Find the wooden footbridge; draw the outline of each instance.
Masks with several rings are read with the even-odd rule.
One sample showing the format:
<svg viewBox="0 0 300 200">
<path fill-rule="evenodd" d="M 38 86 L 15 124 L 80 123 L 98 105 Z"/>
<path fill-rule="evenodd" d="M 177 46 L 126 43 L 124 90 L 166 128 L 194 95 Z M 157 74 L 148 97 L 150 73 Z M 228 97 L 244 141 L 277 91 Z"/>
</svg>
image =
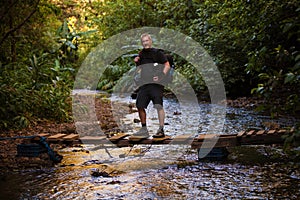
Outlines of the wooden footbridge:
<svg viewBox="0 0 300 200">
<path fill-rule="evenodd" d="M 51 159 L 56 162 L 60 162 L 62 158 L 51 149 L 50 144 L 60 144 L 66 146 L 71 146 L 81 144 L 94 144 L 104 148 L 117 147 L 132 147 L 136 145 L 190 145 L 192 149 L 198 149 L 198 155 L 199 159 L 203 159 L 200 155 L 200 150 L 207 149 L 209 150 L 209 154 L 204 154 L 208 157 L 221 157 L 228 156 L 223 152 L 227 152 L 226 147 L 230 147 L 246 145 L 260 145 L 283 144 L 285 140 L 284 136 L 290 135 L 294 131 L 284 130 L 249 130 L 247 131 L 242 131 L 237 134 L 201 134 L 196 137 L 192 135 L 183 135 L 171 137 L 167 136 L 163 138 L 143 138 L 133 137 L 125 133 L 120 133 L 116 134 L 111 137 L 108 137 L 104 135 L 100 136 L 85 136 L 81 137 L 77 134 L 50 134 L 46 133 L 25 137 L 33 144 L 28 144 L 28 141 L 24 144 L 19 145 L 18 150 L 18 156 L 28 156 L 30 157 L 37 156 L 41 153 L 47 151 Z M 212 155 L 214 150 L 218 152 L 218 156 Z"/>
<path fill-rule="evenodd" d="M 175 144 L 173 145 L 187 144 L 191 145 L 191 148 L 196 149 L 201 148 L 204 142 L 215 142 L 214 147 L 231 147 L 245 145 L 261 145 L 280 144 L 284 144 L 284 135 L 288 135 L 292 134 L 292 131 L 286 130 L 249 130 L 247 131 L 242 131 L 237 134 L 200 134 L 199 136 L 195 137 L 191 135 L 183 135 L 171 137 L 168 136 L 163 138 L 133 138 L 128 134 L 124 133 L 120 133 L 116 134 L 111 137 L 101 136 L 85 136 L 81 137 L 77 134 L 56 134 L 52 135 L 48 134 L 39 134 L 38 137 L 45 137 L 47 142 L 50 144 L 52 143 L 69 145 L 78 144 L 113 144 L 118 147 L 130 147 L 134 145 L 143 144 L 161 145 L 166 144 Z"/>
</svg>

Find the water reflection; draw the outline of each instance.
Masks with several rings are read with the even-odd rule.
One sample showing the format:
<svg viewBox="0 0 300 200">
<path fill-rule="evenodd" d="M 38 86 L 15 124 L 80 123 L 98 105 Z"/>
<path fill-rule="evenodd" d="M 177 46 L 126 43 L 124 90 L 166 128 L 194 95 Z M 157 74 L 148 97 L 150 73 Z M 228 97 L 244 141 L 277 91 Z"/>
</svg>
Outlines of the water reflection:
<svg viewBox="0 0 300 200">
<path fill-rule="evenodd" d="M 297 199 L 300 195 L 300 169 L 288 163 L 283 163 L 274 161 L 270 162 L 254 162 L 246 164 L 234 161 L 212 162 L 197 162 L 196 151 L 190 149 L 188 145 L 166 146 L 154 146 L 150 148 L 146 145 L 129 148 L 103 148 L 87 144 L 83 149 L 71 148 L 64 149 L 60 152 L 64 157 L 63 162 L 54 168 L 28 171 L 1 173 L 0 180 L 0 199 L 92 199 L 203 199 Z M 167 121 L 166 134 L 175 135 L 185 127 L 184 122 L 190 122 L 200 124 L 197 128 L 197 134 L 206 133 L 209 125 L 211 105 L 207 104 L 199 104 L 201 119 L 191 113 L 186 115 L 173 115 L 174 111 L 182 112 L 175 99 L 166 100 Z M 271 119 L 243 109 L 227 108 L 227 116 L 222 133 L 236 133 L 250 127 L 263 128 L 263 122 Z M 128 131 L 134 131 L 140 124 L 133 124 L 131 120 L 137 117 L 137 113 L 132 113 L 123 121 L 128 124 Z M 156 130 L 155 112 L 149 109 L 149 129 Z M 275 122 L 283 126 L 289 126 L 295 122 L 290 119 L 280 119 Z M 95 176 L 91 174 L 95 170 L 108 172 L 110 177 Z"/>
</svg>

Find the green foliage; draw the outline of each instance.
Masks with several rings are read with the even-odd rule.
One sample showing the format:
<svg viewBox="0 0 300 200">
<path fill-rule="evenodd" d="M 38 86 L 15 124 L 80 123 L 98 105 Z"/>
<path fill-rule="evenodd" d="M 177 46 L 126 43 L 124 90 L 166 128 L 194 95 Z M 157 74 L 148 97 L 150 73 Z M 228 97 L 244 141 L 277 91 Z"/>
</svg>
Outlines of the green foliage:
<svg viewBox="0 0 300 200">
<path fill-rule="evenodd" d="M 191 86 L 196 92 L 197 94 L 201 94 L 202 96 L 207 95 L 206 91 L 207 89 L 201 75 L 195 67 L 189 63 L 186 62 L 183 58 L 176 56 L 174 56 L 175 60 L 176 72 L 177 72 L 184 76 Z M 177 87 L 182 87 L 182 84 L 180 80 L 177 80 L 176 76 L 175 75 L 173 82 L 171 83 Z"/>
<path fill-rule="evenodd" d="M 79 42 L 78 41 L 80 34 L 75 34 L 69 31 L 69 24 L 65 22 L 57 31 L 57 35 L 49 34 L 51 32 L 55 33 L 55 29 L 52 27 L 58 21 L 52 11 L 57 11 L 56 7 L 43 1 L 39 6 L 32 18 L 27 21 L 27 26 L 21 26 L 17 31 L 19 35 L 16 38 L 13 34 L 4 41 L 1 47 L 2 55 L 9 55 L 12 50 L 19 56 L 9 56 L 5 58 L 1 58 L 0 79 L 0 88 L 1 92 L 0 101 L 0 129 L 5 129 L 22 128 L 28 126 L 37 119 L 44 119 L 55 120 L 59 122 L 67 121 L 71 119 L 71 105 L 70 92 L 72 87 L 75 74 L 76 58 Z M 11 24 L 4 22 L 1 26 L 3 30 Z M 15 11 L 19 9 L 20 4 L 16 4 L 11 9 Z M 50 28 L 39 24 L 51 24 Z M 24 16 L 15 16 L 21 18 Z M 29 11 L 32 8 L 28 7 Z"/>
<path fill-rule="evenodd" d="M 100 78 L 97 87 L 98 90 L 105 90 L 103 91 L 111 92 L 115 89 L 118 91 L 129 91 L 131 88 L 133 83 L 132 74 L 127 74 L 128 71 L 135 68 L 132 58 L 125 55 L 125 56 L 121 57 L 112 63 L 111 65 L 107 66 L 104 72 Z M 114 88 L 117 84 L 124 88 Z M 119 81 L 123 81 L 120 84 Z M 128 77 L 123 77 L 126 76 Z"/>
<path fill-rule="evenodd" d="M 98 37 L 99 40 L 103 40 L 108 38 L 123 31 L 125 31 L 133 28 L 137 28 L 141 26 L 146 25 L 146 22 L 151 22 L 150 18 L 156 16 L 149 8 L 146 2 L 135 0 L 133 1 L 115 0 L 112 1 L 94 1 L 88 6 L 90 11 L 90 12 L 85 13 L 85 17 L 90 27 L 94 27 L 98 29 L 101 33 Z"/>
<path fill-rule="evenodd" d="M 222 75 L 228 95 L 232 97 L 236 97 L 245 95 L 258 94 L 265 98 L 267 103 L 272 98 L 281 98 L 286 104 L 282 110 L 298 112 L 299 108 L 298 97 L 299 89 L 299 67 L 295 63 L 299 62 L 299 50 L 297 46 L 299 35 L 299 3 L 295 0 L 280 2 L 272 0 L 266 1 L 241 1 L 237 0 L 229 1 L 213 1 L 209 0 L 203 1 L 176 1 L 172 0 L 162 1 L 149 0 L 141 1 L 135 1 L 128 3 L 120 0 L 103 3 L 95 1 L 93 8 L 99 11 L 97 17 L 91 17 L 91 23 L 101 28 L 104 39 L 122 31 L 141 26 L 160 26 L 175 29 L 189 35 L 201 43 L 214 59 Z M 203 92 L 207 90 L 200 74 L 195 73 L 193 67 L 179 59 L 175 63 L 179 66 L 178 71 L 186 77 L 197 92 Z M 272 104 L 262 107 L 273 113 L 282 106 Z M 101 84 L 111 87 L 115 81 L 111 80 Z"/>
<path fill-rule="evenodd" d="M 77 31 L 76 28 L 72 27 L 69 22 L 65 19 L 62 25 L 58 28 L 56 40 L 60 45 L 58 49 L 60 56 L 61 61 L 66 62 L 68 63 L 77 61 L 79 57 L 78 55 L 78 51 L 81 37 L 89 34 L 97 32 L 96 30 L 92 30 L 83 32 Z"/>
<path fill-rule="evenodd" d="M 273 114 L 277 112 L 286 112 L 295 114 L 299 113 L 300 109 L 299 97 L 300 91 L 300 61 L 299 40 L 300 32 L 299 3 L 295 1 L 290 1 L 285 4 L 276 5 L 277 13 L 275 20 L 273 18 L 272 25 L 277 28 L 270 31 L 269 41 L 263 41 L 265 46 L 260 47 L 259 51 L 252 54 L 248 67 L 249 71 L 254 74 L 258 74 L 259 82 L 258 86 L 251 91 L 265 97 L 267 101 L 271 101 L 272 103 L 266 105 L 266 108 Z M 273 103 L 272 99 L 278 99 L 278 104 L 283 106 L 272 105 Z"/>
<path fill-rule="evenodd" d="M 293 157 L 297 158 L 297 156 L 299 161 L 300 153 L 300 148 L 299 150 L 300 144 L 300 132 L 299 123 L 295 128 L 292 134 L 284 137 L 285 140 L 284 145 L 284 151 L 288 153 Z M 297 148 L 298 148 L 298 150 L 294 149 Z"/>
<path fill-rule="evenodd" d="M 1 71 L 1 96 L 0 100 L 2 107 L 1 106 L 0 123 L 0 129 L 7 128 L 20 128 L 28 126 L 33 121 L 37 119 L 51 119 L 59 121 L 67 121 L 71 119 L 70 112 L 70 89 L 72 85 L 72 78 L 74 71 L 72 68 L 67 68 L 60 66 L 55 66 L 53 62 L 51 65 L 51 55 L 47 54 L 41 54 L 41 56 L 33 55 L 28 64 L 24 63 L 21 63 L 17 65 L 10 65 L 2 66 Z"/>
<path fill-rule="evenodd" d="M 61 121 L 70 119 L 70 92 L 76 72 L 87 53 L 104 40 L 123 31 L 144 26 L 164 27 L 174 29 L 190 36 L 206 49 L 213 58 L 221 73 L 228 95 L 234 97 L 254 94 L 260 96 L 270 103 L 260 107 L 274 115 L 278 112 L 292 112 L 297 115 L 300 111 L 300 91 L 299 10 L 299 1 L 295 0 L 282 1 L 268 0 L 247 1 L 235 0 L 230 1 L 214 0 L 181 0 L 177 1 L 173 0 L 160 1 L 156 0 L 141 0 L 126 1 L 122 0 L 102 1 L 84 1 L 70 0 L 66 2 L 60 1 L 36 0 L 30 1 L 17 1 L 11 7 L 9 1 L 0 2 L 4 12 L 0 16 L 1 48 L 0 67 L 0 128 L 19 127 L 28 126 L 35 118 L 46 118 Z M 124 90 L 129 90 L 132 85 L 130 78 L 134 65 L 131 57 L 121 57 L 114 62 L 110 64 L 100 78 L 96 88 L 113 92 L 115 85 L 122 86 Z M 200 73 L 182 58 L 175 56 L 176 71 L 185 76 L 196 92 L 202 94 L 208 91 Z M 180 86 L 180 82 L 175 79 L 174 84 Z"/>
<path fill-rule="evenodd" d="M 220 70 L 229 96 L 248 95 L 253 87 L 252 94 L 256 93 L 267 99 L 266 102 L 270 101 L 272 103 L 263 107 L 273 113 L 277 111 L 282 112 L 283 110 L 297 112 L 299 111 L 299 95 L 299 52 L 299 2 L 294 0 L 282 2 L 270 0 L 268 1 L 212 1 L 208 0 L 196 3 L 198 17 L 193 20 L 189 30 L 191 36 L 201 42 L 214 58 L 216 63 Z M 282 99 L 281 103 L 288 102 L 286 106 L 273 106 L 274 99 Z"/>
</svg>

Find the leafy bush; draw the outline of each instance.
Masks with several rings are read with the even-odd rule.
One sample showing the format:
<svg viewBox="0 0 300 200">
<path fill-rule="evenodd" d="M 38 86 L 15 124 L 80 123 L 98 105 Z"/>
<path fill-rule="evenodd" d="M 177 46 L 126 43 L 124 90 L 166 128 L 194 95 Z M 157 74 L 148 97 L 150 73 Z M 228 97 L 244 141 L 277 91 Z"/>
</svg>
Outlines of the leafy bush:
<svg viewBox="0 0 300 200">
<path fill-rule="evenodd" d="M 67 121 L 71 119 L 70 112 L 70 89 L 72 85 L 74 69 L 70 68 L 65 68 L 51 63 L 51 55 L 47 54 L 43 54 L 40 56 L 33 55 L 28 64 L 24 63 L 15 65 L 10 65 L 2 66 L 1 71 L 1 96 L 0 100 L 1 104 L 5 106 L 1 107 L 0 122 L 0 129 L 7 128 L 20 128 L 28 126 L 33 121 L 37 119 L 51 119 L 59 121 Z"/>
</svg>

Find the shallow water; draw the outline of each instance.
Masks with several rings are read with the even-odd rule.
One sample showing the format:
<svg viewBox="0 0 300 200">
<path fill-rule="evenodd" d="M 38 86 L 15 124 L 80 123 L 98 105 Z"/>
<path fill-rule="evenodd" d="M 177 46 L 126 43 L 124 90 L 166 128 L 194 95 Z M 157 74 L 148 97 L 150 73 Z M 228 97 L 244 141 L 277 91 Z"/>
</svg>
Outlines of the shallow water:
<svg viewBox="0 0 300 200">
<path fill-rule="evenodd" d="M 300 169 L 293 164 L 277 162 L 273 160 L 266 162 L 261 161 L 246 163 L 232 160 L 220 161 L 198 161 L 196 150 L 191 150 L 188 145 L 176 145 L 154 146 L 142 145 L 131 148 L 113 148 L 109 146 L 105 149 L 100 146 L 90 145 L 84 145 L 83 148 L 67 148 L 60 151 L 64 158 L 60 164 L 55 167 L 46 169 L 10 172 L 5 174 L 1 173 L 0 180 L 0 199 L 96 199 L 235 199 L 296 199 L 300 197 Z M 211 115 L 212 105 L 206 104 L 184 108 L 174 99 L 167 99 L 165 103 L 166 113 L 166 133 L 173 136 L 180 134 L 187 129 L 192 130 L 191 134 L 200 134 L 209 132 L 210 123 L 215 116 Z M 291 126 L 295 123 L 295 119 L 278 119 L 274 121 L 266 117 L 244 109 L 226 108 L 226 117 L 222 128 L 222 122 L 218 124 L 223 133 L 236 133 L 251 127 L 264 128 L 263 123 L 267 121 L 275 122 L 283 126 Z M 137 118 L 137 113 L 133 113 L 121 120 L 120 126 L 130 132 L 135 131 L 140 125 L 132 123 L 133 118 Z M 152 134 L 158 126 L 155 110 L 150 106 L 148 110 L 148 125 Z M 92 176 L 92 172 L 107 172 L 110 177 Z M 268 158 L 267 151 L 263 148 L 258 147 L 258 150 L 263 152 L 264 156 L 258 157 L 260 159 Z M 114 98 L 129 103 L 131 99 L 124 99 Z M 174 116 L 174 112 L 182 113 Z M 280 148 L 274 150 L 281 152 Z"/>
</svg>

